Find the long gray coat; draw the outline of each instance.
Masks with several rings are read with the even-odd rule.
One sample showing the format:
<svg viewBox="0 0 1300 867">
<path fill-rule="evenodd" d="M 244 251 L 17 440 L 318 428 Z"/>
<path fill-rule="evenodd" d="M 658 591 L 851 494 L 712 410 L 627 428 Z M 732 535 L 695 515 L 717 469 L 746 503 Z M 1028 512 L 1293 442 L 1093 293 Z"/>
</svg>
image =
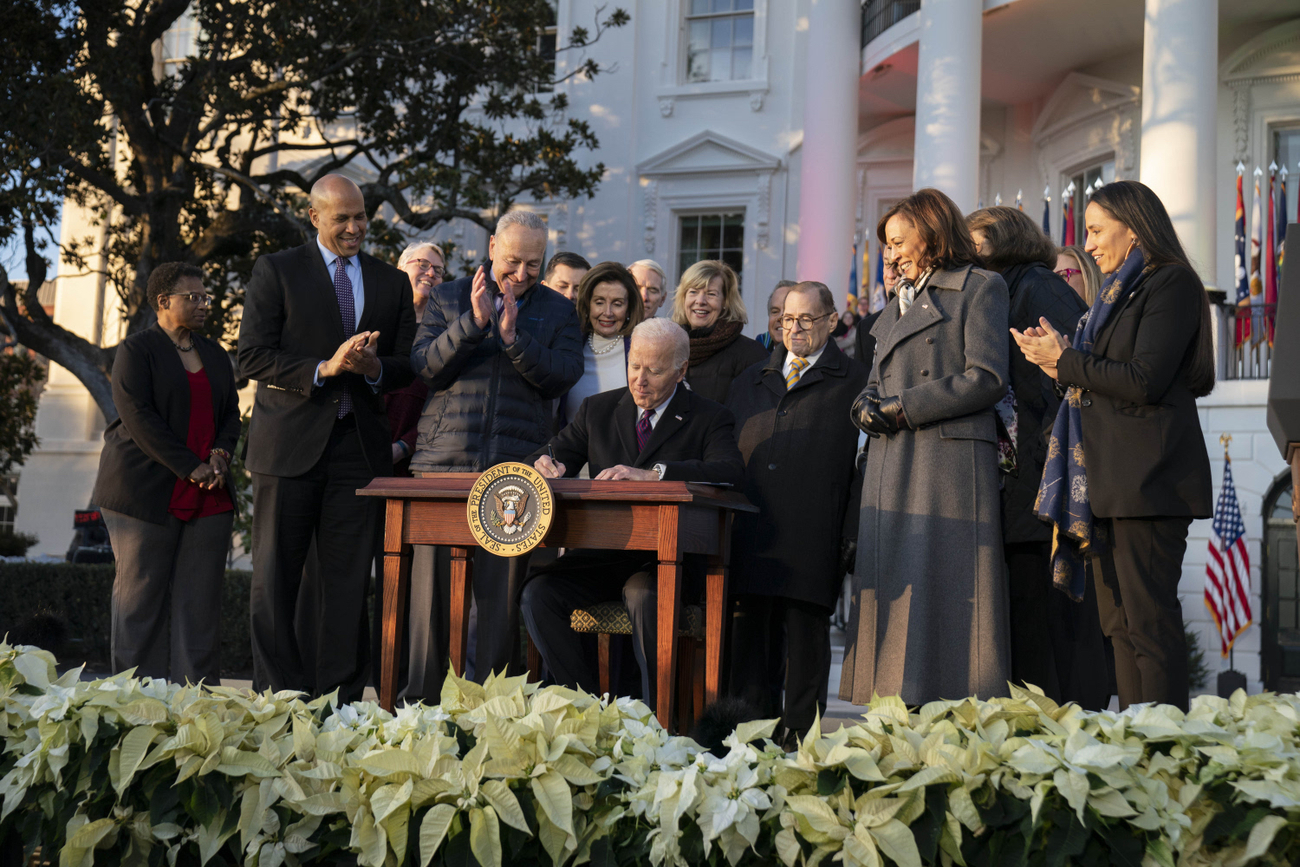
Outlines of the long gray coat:
<svg viewBox="0 0 1300 867">
<path fill-rule="evenodd" d="M 987 697 L 1004 691 L 1010 673 L 1006 582 L 1001 540 L 995 409 L 1008 385 L 1008 291 L 999 274 L 969 267 L 935 274 L 902 318 L 895 297 L 871 329 L 878 342 L 870 381 L 884 397 L 900 396 L 910 428 L 871 442 L 860 512 L 857 565 L 853 581 L 853 603 L 839 697 L 864 704 L 875 694 L 901 696 L 909 705 L 976 695 Z"/>
</svg>

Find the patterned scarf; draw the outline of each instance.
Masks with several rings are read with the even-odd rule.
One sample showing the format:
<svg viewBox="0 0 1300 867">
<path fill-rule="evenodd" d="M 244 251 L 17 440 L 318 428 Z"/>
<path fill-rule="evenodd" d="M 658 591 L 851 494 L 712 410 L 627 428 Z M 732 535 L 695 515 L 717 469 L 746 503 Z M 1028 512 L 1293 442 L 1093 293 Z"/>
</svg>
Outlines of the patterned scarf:
<svg viewBox="0 0 1300 867">
<path fill-rule="evenodd" d="M 1083 598 L 1085 586 L 1085 559 L 1099 552 L 1106 544 L 1104 530 L 1094 522 L 1089 499 L 1085 458 L 1081 429 L 1082 388 L 1069 386 L 1057 413 L 1048 447 L 1047 459 L 1035 509 L 1039 518 L 1053 525 L 1051 560 L 1053 584 L 1077 602 Z M 1072 343 L 1074 349 L 1090 355 L 1097 338 L 1113 312 L 1119 309 L 1142 281 L 1145 262 L 1142 252 L 1134 246 L 1120 268 L 1108 277 L 1091 309 L 1079 321 Z"/>
<path fill-rule="evenodd" d="M 741 334 L 744 324 L 734 320 L 720 320 L 708 328 L 687 329 L 690 340 L 690 366 L 697 366 L 732 344 Z"/>
</svg>

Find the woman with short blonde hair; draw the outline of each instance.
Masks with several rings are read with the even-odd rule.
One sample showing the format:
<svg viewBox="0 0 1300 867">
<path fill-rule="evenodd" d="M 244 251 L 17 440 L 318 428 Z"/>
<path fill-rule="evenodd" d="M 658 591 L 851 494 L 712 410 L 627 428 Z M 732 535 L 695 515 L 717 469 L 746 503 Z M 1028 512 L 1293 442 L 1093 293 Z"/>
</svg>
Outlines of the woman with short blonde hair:
<svg viewBox="0 0 1300 867">
<path fill-rule="evenodd" d="M 687 330 L 691 346 L 691 356 L 685 380 L 697 394 L 720 403 L 725 402 L 732 382 L 743 370 L 768 358 L 769 354 L 757 341 L 741 333 L 748 319 L 736 272 L 724 262 L 717 260 L 702 260 L 690 266 L 683 275 L 674 294 L 672 320 Z"/>
</svg>

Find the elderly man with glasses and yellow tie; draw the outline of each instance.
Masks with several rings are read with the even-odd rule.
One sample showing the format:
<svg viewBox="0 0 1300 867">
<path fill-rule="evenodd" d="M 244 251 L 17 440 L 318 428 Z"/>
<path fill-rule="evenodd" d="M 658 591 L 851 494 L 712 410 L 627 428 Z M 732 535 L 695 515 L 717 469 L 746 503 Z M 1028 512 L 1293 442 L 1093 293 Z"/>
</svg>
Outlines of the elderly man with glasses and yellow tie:
<svg viewBox="0 0 1300 867">
<path fill-rule="evenodd" d="M 861 479 L 855 464 L 859 433 L 850 418 L 851 406 L 868 381 L 869 368 L 845 355 L 829 337 L 837 319 L 833 295 L 824 284 L 808 281 L 790 287 L 783 302 L 781 340 L 767 360 L 749 367 L 733 382 L 727 404 L 735 416 L 738 442 L 746 466 L 743 492 L 760 510 L 758 514 L 738 514 L 733 531 L 732 584 L 736 605 L 732 635 L 730 689 L 766 715 L 781 715 L 788 735 L 806 732 L 818 712 L 825 712 L 831 657 L 830 618 L 856 545 Z M 780 669 L 785 668 L 783 706 Z"/>
</svg>

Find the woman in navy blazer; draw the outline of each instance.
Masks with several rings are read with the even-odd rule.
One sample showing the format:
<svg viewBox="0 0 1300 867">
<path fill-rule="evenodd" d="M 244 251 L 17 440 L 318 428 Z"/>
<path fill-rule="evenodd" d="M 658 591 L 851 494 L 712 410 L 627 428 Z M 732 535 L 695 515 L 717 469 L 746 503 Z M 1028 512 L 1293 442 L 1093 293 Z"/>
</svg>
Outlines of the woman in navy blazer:
<svg viewBox="0 0 1300 867">
<path fill-rule="evenodd" d="M 111 375 L 118 416 L 106 429 L 93 501 L 103 512 L 118 566 L 112 596 L 111 654 L 114 672 L 135 668 L 138 675 L 219 683 L 221 589 L 234 514 L 228 466 L 241 429 L 237 392 L 231 361 L 218 343 L 198 334 L 210 303 L 199 268 L 181 263 L 165 263 L 154 270 L 148 281 L 148 301 L 158 314 L 158 323 L 121 341 Z"/>
</svg>

